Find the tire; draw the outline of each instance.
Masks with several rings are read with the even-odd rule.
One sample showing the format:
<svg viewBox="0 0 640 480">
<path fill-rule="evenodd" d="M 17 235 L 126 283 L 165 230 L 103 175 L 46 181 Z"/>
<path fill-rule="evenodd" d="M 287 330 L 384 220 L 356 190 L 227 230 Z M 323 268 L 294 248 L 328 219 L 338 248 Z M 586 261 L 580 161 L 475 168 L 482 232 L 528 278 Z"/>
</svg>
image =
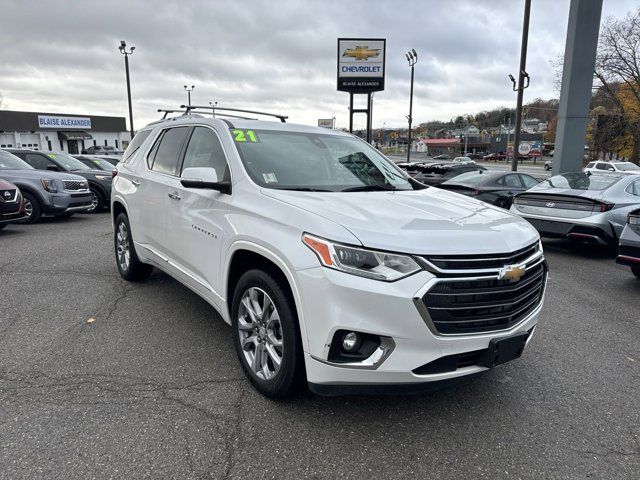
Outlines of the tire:
<svg viewBox="0 0 640 480">
<path fill-rule="evenodd" d="M 297 392 L 304 383 L 304 363 L 297 317 L 293 300 L 286 294 L 287 288 L 270 274 L 261 270 L 249 270 L 240 278 L 234 292 L 231 312 L 234 341 L 236 352 L 244 373 L 255 388 L 266 397 L 276 399 L 288 397 Z M 280 360 L 279 368 L 274 360 L 278 355 Z M 246 305 L 252 305 L 253 316 Z M 259 351 L 258 361 L 254 360 Z M 268 315 L 260 315 L 264 310 Z"/>
<path fill-rule="evenodd" d="M 510 208 L 510 203 L 507 199 L 501 198 L 500 198 L 495 201 L 494 205 L 507 210 Z"/>
<path fill-rule="evenodd" d="M 99 189 L 95 187 L 91 186 L 89 188 L 91 193 L 92 201 L 91 207 L 86 210 L 87 213 L 96 213 L 102 211 L 104 208 L 104 197 Z"/>
<path fill-rule="evenodd" d="M 640 267 L 631 267 L 632 274 L 636 276 L 636 278 L 640 279 Z"/>
<path fill-rule="evenodd" d="M 547 165 L 544 166 L 545 171 L 548 171 L 552 169 Z"/>
<path fill-rule="evenodd" d="M 26 218 L 23 222 L 29 224 L 37 223 L 41 218 L 42 214 L 41 205 L 39 201 L 35 196 L 28 192 L 23 192 L 22 194 L 24 199 L 25 207 L 28 216 Z"/>
<path fill-rule="evenodd" d="M 116 218 L 114 233 L 114 251 L 118 270 L 122 278 L 130 282 L 141 281 L 149 277 L 153 270 L 153 266 L 141 262 L 136 254 L 131 234 L 131 230 L 128 218 L 126 214 L 122 213 Z"/>
</svg>

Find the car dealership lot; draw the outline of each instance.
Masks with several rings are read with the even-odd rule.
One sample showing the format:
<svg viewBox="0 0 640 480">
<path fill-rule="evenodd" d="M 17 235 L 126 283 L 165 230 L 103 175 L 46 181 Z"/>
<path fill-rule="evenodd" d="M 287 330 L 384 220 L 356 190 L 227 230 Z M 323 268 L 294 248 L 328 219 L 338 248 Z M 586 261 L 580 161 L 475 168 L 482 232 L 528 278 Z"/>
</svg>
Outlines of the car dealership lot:
<svg viewBox="0 0 640 480">
<path fill-rule="evenodd" d="M 626 268 L 615 264 L 613 253 L 548 240 L 544 242 L 550 273 L 546 302 L 535 336 L 522 358 L 452 388 L 417 396 L 324 398 L 306 394 L 285 402 L 268 401 L 251 388 L 238 365 L 229 328 L 208 304 L 166 275 L 156 272 L 147 282 L 133 285 L 120 280 L 113 257 L 111 228 L 108 213 L 9 227 L 0 233 L 0 285 L 0 478 L 105 478 L 109 477 L 260 478 L 405 478 L 505 478 L 636 478 L 640 467 L 640 284 Z"/>
</svg>

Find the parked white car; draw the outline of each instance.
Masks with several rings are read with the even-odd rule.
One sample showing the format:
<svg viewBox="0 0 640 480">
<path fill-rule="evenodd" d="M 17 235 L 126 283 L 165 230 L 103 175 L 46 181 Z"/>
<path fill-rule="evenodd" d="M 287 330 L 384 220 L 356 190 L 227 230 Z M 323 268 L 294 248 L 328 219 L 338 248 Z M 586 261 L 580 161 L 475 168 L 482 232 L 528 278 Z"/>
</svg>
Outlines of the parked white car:
<svg viewBox="0 0 640 480">
<path fill-rule="evenodd" d="M 590 172 L 603 173 L 610 172 L 615 173 L 636 174 L 640 174 L 640 166 L 637 165 L 631 162 L 616 162 L 598 161 L 594 161 L 587 164 L 583 171 L 584 172 Z"/>
<path fill-rule="evenodd" d="M 474 164 L 476 163 L 474 160 L 467 156 L 458 156 L 460 157 L 455 157 L 452 161 L 455 163 Z"/>
<path fill-rule="evenodd" d="M 207 300 L 232 327 L 238 358 L 249 380 L 261 393 L 274 398 L 286 396 L 305 383 L 318 394 L 412 391 L 480 372 L 519 357 L 532 336 L 543 301 L 547 271 L 538 232 L 520 217 L 468 197 L 418 183 L 360 138 L 337 130 L 275 122 L 221 117 L 219 107 L 214 118 L 193 114 L 163 120 L 141 129 L 129 146 L 114 178 L 112 201 L 115 255 L 121 276 L 130 281 L 146 279 L 156 266 Z"/>
</svg>

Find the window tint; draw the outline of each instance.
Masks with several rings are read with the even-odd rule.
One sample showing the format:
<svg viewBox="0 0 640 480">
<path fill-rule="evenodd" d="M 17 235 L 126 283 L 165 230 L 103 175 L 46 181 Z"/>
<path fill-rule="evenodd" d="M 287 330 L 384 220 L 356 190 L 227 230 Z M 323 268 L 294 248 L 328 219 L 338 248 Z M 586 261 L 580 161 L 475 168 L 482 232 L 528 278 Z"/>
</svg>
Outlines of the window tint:
<svg viewBox="0 0 640 480">
<path fill-rule="evenodd" d="M 504 185 L 508 187 L 515 188 L 521 188 L 522 186 L 520 182 L 519 176 L 516 174 L 509 174 L 504 177 Z"/>
<path fill-rule="evenodd" d="M 591 162 L 587 164 L 586 168 L 593 168 L 595 164 L 595 162 Z"/>
<path fill-rule="evenodd" d="M 537 185 L 539 183 L 535 178 L 528 175 L 521 174 L 520 176 L 523 183 L 526 188 L 530 188 Z"/>
<path fill-rule="evenodd" d="M 29 164 L 36 169 L 45 170 L 48 165 L 52 165 L 53 163 L 52 161 L 44 156 L 35 154 L 26 154 L 25 161 Z"/>
<path fill-rule="evenodd" d="M 596 168 L 601 170 L 605 170 L 606 169 L 606 165 L 603 163 L 598 163 L 597 165 L 596 163 Z"/>
<path fill-rule="evenodd" d="M 226 158 L 224 152 L 216 134 L 211 129 L 204 127 L 195 127 L 187 148 L 182 168 L 182 170 L 192 167 L 210 167 L 215 169 L 219 180 L 225 179 L 228 175 Z"/>
<path fill-rule="evenodd" d="M 130 160 L 134 153 L 136 153 L 139 148 L 149 135 L 151 132 L 151 130 L 147 130 L 145 131 L 140 131 L 135 135 L 133 139 L 129 144 L 122 158 L 122 162 L 125 163 Z"/>
<path fill-rule="evenodd" d="M 153 160 L 151 167 L 154 171 L 171 175 L 175 175 L 178 167 L 179 156 L 187 133 L 190 129 L 187 127 L 179 127 L 166 130 L 160 139 Z"/>
</svg>

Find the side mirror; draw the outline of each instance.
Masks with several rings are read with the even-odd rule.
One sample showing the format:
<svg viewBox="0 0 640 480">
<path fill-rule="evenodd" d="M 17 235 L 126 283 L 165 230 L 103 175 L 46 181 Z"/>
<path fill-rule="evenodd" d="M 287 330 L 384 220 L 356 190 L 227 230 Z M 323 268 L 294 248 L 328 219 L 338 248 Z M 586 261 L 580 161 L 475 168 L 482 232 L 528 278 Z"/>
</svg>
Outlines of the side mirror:
<svg viewBox="0 0 640 480">
<path fill-rule="evenodd" d="M 231 195 L 231 182 L 227 181 L 218 181 L 217 173 L 214 168 L 206 167 L 191 167 L 183 170 L 181 178 L 181 184 L 186 188 L 209 189 L 219 191 L 228 195 Z"/>
<path fill-rule="evenodd" d="M 53 164 L 50 164 L 46 166 L 46 170 L 53 171 L 60 171 L 60 169 L 57 165 Z"/>
</svg>

